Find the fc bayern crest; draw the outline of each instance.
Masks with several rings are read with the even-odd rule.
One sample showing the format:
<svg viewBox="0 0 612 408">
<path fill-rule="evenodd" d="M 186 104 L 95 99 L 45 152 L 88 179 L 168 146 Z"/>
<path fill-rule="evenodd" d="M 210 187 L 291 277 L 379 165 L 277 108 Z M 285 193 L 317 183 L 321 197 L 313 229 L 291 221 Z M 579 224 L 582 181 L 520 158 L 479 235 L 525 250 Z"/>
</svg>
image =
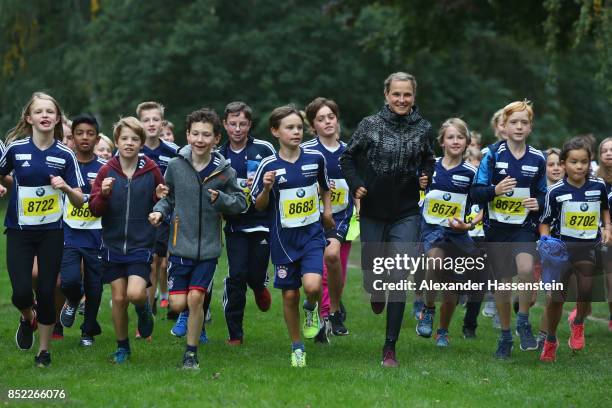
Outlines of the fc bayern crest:
<svg viewBox="0 0 612 408">
<path fill-rule="evenodd" d="M 278 266 L 277 269 L 277 275 L 279 279 L 283 279 L 287 277 L 287 271 L 286 267 L 282 266 Z"/>
</svg>

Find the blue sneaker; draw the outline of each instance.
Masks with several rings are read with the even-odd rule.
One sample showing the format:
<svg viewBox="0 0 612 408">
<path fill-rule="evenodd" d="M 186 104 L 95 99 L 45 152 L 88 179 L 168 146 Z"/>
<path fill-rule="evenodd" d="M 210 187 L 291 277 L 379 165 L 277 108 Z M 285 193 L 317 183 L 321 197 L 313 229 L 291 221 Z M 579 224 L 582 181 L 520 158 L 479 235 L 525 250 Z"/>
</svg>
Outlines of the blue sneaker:
<svg viewBox="0 0 612 408">
<path fill-rule="evenodd" d="M 423 310 L 425 305 L 423 301 L 421 300 L 415 300 L 413 303 L 413 313 L 415 320 L 419 320 L 420 318 L 421 311 Z"/>
<path fill-rule="evenodd" d="M 131 352 L 130 350 L 123 348 L 119 347 L 117 351 L 112 354 L 111 353 L 110 360 L 111 362 L 117 364 L 125 363 L 130 358 Z"/>
<path fill-rule="evenodd" d="M 187 331 L 187 326 L 189 313 L 188 311 L 184 311 L 179 314 L 179 315 L 174 325 L 171 330 L 171 334 L 177 337 L 183 337 L 186 335 Z"/>
<path fill-rule="evenodd" d="M 420 314 L 416 328 L 416 332 L 419 336 L 428 338 L 431 337 L 433 330 L 433 320 L 435 313 L 435 311 L 425 308 L 424 307 Z"/>
<path fill-rule="evenodd" d="M 199 340 L 199 343 L 202 345 L 207 344 L 209 340 L 207 336 L 206 331 L 204 325 L 203 325 Z"/>
<path fill-rule="evenodd" d="M 520 342 L 520 349 L 523 351 L 532 351 L 538 349 L 538 343 L 532 332 L 530 323 L 525 324 L 517 325 L 516 330 L 516 335 L 519 336 Z"/>
<path fill-rule="evenodd" d="M 436 336 L 436 345 L 439 347 L 447 347 L 451 344 L 449 344 L 449 339 L 448 332 L 446 332 L 440 333 L 439 330 Z"/>
<path fill-rule="evenodd" d="M 154 318 L 151 307 L 148 300 L 142 308 L 137 308 L 138 322 L 138 332 L 142 338 L 149 338 L 152 334 L 154 327 Z"/>
<path fill-rule="evenodd" d="M 513 347 L 513 341 L 511 340 L 506 340 L 500 339 L 498 342 L 498 347 L 494 355 L 495 357 L 496 358 L 502 360 L 506 360 L 510 358 Z"/>
</svg>

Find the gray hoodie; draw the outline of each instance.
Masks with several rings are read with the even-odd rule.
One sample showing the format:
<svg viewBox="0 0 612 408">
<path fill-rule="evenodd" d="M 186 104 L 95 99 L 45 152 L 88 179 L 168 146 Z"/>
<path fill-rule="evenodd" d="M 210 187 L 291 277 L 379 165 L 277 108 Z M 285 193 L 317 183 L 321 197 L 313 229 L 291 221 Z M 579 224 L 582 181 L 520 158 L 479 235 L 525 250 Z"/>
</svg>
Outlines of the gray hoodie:
<svg viewBox="0 0 612 408">
<path fill-rule="evenodd" d="M 218 258 L 221 253 L 221 214 L 238 214 L 247 210 L 247 202 L 244 194 L 237 183 L 235 171 L 225 159 L 217 152 L 211 152 L 211 160 L 218 161 L 217 167 L 209 177 L 202 179 L 198 171 L 193 168 L 191 154 L 191 145 L 181 148 L 178 156 L 170 160 L 165 176 L 165 180 L 169 190 L 167 197 L 161 200 L 154 206 L 153 211 L 161 212 L 165 218 L 172 213 L 168 249 L 171 255 L 182 257 L 197 261 Z M 208 189 L 220 191 L 215 202 L 211 204 Z"/>
</svg>

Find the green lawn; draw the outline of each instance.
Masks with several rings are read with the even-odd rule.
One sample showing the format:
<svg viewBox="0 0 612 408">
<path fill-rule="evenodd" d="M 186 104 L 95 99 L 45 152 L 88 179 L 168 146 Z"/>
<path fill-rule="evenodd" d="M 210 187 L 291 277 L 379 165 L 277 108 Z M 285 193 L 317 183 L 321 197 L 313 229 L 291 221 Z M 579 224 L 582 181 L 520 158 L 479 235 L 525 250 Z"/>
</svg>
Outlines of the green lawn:
<svg viewBox="0 0 612 408">
<path fill-rule="evenodd" d="M 567 347 L 568 326 L 563 325 L 560 331 L 561 344 L 557 364 L 541 365 L 535 352 L 522 352 L 516 347 L 511 361 L 499 362 L 492 358 L 497 336 L 489 319 L 481 317 L 477 340 L 467 341 L 460 336 L 463 308 L 459 308 L 451 331 L 451 347 L 446 350 L 437 350 L 432 339 L 417 338 L 414 330 L 415 322 L 408 312 L 397 351 L 402 366 L 397 371 L 380 368 L 381 347 L 384 337 L 384 317 L 373 315 L 360 286 L 360 271 L 351 267 L 344 301 L 348 310 L 347 326 L 351 333 L 347 338 L 334 338 L 330 346 L 317 346 L 307 341 L 308 367 L 304 369 L 290 368 L 290 345 L 282 316 L 279 291 L 273 290 L 273 307 L 267 314 L 258 311 L 249 292 L 245 323 L 245 344 L 237 349 L 224 345 L 226 331 L 221 302 L 222 280 L 227 273 L 226 261 L 222 257 L 217 270 L 216 287 L 212 305 L 213 321 L 208 327 L 210 343 L 199 348 L 201 371 L 188 372 L 178 369 L 185 342 L 170 335 L 171 322 L 158 317 L 152 343 L 132 340 L 132 359 L 127 365 L 115 366 L 106 361 L 116 345 L 111 324 L 109 301 L 110 289 L 106 286 L 99 319 L 104 331 L 91 350 L 78 348 L 80 316 L 72 329 L 65 329 L 65 340 L 54 342 L 52 351 L 53 363 L 48 370 L 33 367 L 34 350 L 22 353 L 13 344 L 18 315 L 10 301 L 10 287 L 4 261 L 4 234 L 0 240 L 0 382 L 0 403 L 9 406 L 39 406 L 43 403 L 76 406 L 132 407 L 195 406 L 339 406 L 343 407 L 396 406 L 416 407 L 535 406 L 580 407 L 610 406 L 610 386 L 612 382 L 612 335 L 603 321 L 589 321 L 587 329 L 586 350 L 574 356 Z M 66 400 L 44 401 L 23 401 L 7 400 L 8 389 L 64 389 Z M 597 304 L 594 313 L 595 317 L 606 318 L 606 304 Z M 536 307 L 531 319 L 536 327 L 542 308 Z M 130 333 L 134 332 L 136 319 L 132 307 Z M 352 254 L 352 263 L 357 264 L 358 250 L 356 245 Z"/>
</svg>

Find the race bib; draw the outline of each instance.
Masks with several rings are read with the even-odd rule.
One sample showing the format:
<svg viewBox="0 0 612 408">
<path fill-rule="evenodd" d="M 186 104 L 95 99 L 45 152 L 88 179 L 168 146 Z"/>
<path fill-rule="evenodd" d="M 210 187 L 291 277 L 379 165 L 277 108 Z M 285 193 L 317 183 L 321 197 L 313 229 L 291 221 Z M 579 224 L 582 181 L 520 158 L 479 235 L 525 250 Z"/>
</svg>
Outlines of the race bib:
<svg viewBox="0 0 612 408">
<path fill-rule="evenodd" d="M 251 189 L 248 186 L 247 179 L 239 178 L 237 178 L 237 181 L 238 185 L 244 193 L 246 197 L 247 205 L 247 210 L 249 206 L 250 208 L 251 202 L 251 198 L 250 193 Z"/>
<path fill-rule="evenodd" d="M 81 208 L 74 207 L 68 198 L 65 198 L 64 213 L 64 222 L 69 226 L 74 229 L 91 230 L 102 229 L 101 219 L 92 215 L 89 207 L 89 203 L 84 203 Z"/>
<path fill-rule="evenodd" d="M 467 194 L 452 193 L 438 190 L 430 190 L 425 197 L 423 207 L 423 217 L 428 224 L 439 225 L 448 227 L 448 218 L 458 217 L 458 219 L 462 219 L 465 212 L 467 198 Z"/>
<path fill-rule="evenodd" d="M 21 225 L 39 225 L 52 223 L 57 221 L 62 217 L 62 211 L 60 197 L 61 192 L 48 185 L 46 186 L 32 187 L 18 186 L 18 223 Z"/>
<path fill-rule="evenodd" d="M 483 224 L 482 220 L 476 224 L 474 229 L 468 231 L 469 236 L 474 237 L 484 237 L 484 233 Z M 479 212 L 479 206 L 477 205 L 473 205 L 470 212 L 466 217 L 466 220 L 468 223 L 473 221 L 475 219 Z"/>
<path fill-rule="evenodd" d="M 336 186 L 331 191 L 331 195 L 332 213 L 337 213 L 347 208 L 349 204 L 349 188 L 347 183 L 345 179 L 331 179 Z"/>
<path fill-rule="evenodd" d="M 591 240 L 596 238 L 598 234 L 600 215 L 600 202 L 573 202 L 567 201 L 562 204 L 560 230 L 561 235 L 580 239 Z"/>
<path fill-rule="evenodd" d="M 530 188 L 514 188 L 511 192 L 497 196 L 488 204 L 489 214 L 489 218 L 502 223 L 513 224 L 522 224 L 526 219 L 528 212 L 526 208 L 522 205 L 523 200 L 530 197 Z"/>
<path fill-rule="evenodd" d="M 319 200 L 318 198 L 317 183 L 307 187 L 280 190 L 279 210 L 280 212 L 281 224 L 283 228 L 293 228 L 305 226 L 319 221 L 320 217 L 319 210 Z"/>
</svg>

